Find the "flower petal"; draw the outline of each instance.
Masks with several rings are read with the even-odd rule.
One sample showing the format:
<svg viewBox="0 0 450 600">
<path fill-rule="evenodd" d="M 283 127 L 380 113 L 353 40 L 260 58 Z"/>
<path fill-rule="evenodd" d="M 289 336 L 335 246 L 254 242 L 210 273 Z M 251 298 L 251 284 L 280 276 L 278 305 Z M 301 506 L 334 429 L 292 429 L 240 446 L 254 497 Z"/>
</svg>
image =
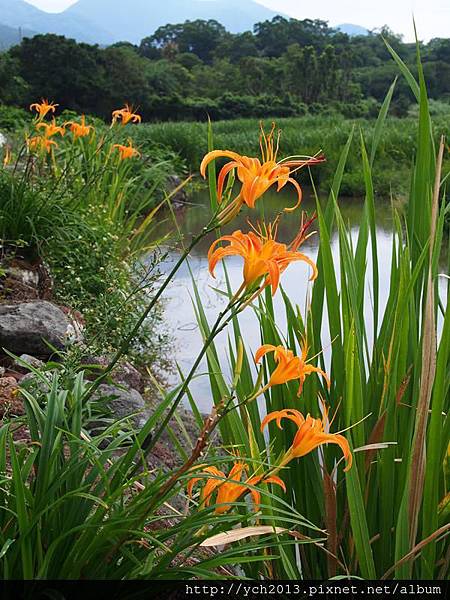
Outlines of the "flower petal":
<svg viewBox="0 0 450 600">
<path fill-rule="evenodd" d="M 267 354 L 267 353 L 276 351 L 277 347 L 273 345 L 269 344 L 265 344 L 258 349 L 255 355 L 255 360 L 254 358 L 256 365 L 259 361 L 260 363 L 261 358 Z"/>
<path fill-rule="evenodd" d="M 201 163 L 200 168 L 200 173 L 205 179 L 206 175 L 206 169 L 209 163 L 218 158 L 229 158 L 234 161 L 240 162 L 241 156 L 235 152 L 229 151 L 215 150 L 206 154 Z"/>
</svg>

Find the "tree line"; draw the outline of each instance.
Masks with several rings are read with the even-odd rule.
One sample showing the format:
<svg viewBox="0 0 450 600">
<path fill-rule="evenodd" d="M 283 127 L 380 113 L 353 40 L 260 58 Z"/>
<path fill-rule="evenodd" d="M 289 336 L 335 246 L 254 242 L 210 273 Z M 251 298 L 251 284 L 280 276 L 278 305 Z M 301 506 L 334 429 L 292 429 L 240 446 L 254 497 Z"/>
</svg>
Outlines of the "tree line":
<svg viewBox="0 0 450 600">
<path fill-rule="evenodd" d="M 54 99 L 67 109 L 109 118 L 111 111 L 126 99 L 139 109 L 145 120 L 203 120 L 208 113 L 214 120 L 238 117 L 280 117 L 334 111 L 350 116 L 372 117 L 398 72 L 385 44 L 385 39 L 413 70 L 416 59 L 416 45 L 406 43 L 387 28 L 361 36 L 352 37 L 331 28 L 322 20 L 299 20 L 276 17 L 272 20 L 256 24 L 253 32 L 232 34 L 216 21 L 197 20 L 161 27 L 138 45 L 120 43 L 104 48 L 51 34 L 25 38 L 21 43 L 0 55 L 0 103 L 24 107 L 39 97 Z M 450 103 L 450 39 L 433 39 L 427 44 L 421 44 L 421 53 L 431 98 Z M 397 116 L 405 115 L 413 100 L 407 85 L 399 80 L 393 105 Z"/>
</svg>

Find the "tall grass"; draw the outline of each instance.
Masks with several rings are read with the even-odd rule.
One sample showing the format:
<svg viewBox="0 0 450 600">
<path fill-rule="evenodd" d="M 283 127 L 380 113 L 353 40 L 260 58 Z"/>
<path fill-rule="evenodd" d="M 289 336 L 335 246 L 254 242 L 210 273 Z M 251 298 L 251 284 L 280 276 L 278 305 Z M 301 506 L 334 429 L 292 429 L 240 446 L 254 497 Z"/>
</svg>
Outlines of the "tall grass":
<svg viewBox="0 0 450 600">
<path fill-rule="evenodd" d="M 336 447 L 330 445 L 291 463 L 279 473 L 287 484 L 287 494 L 275 489 L 272 493 L 327 532 L 327 544 L 278 548 L 279 559 L 248 572 L 253 576 L 262 571 L 267 577 L 319 579 L 343 575 L 367 578 L 444 579 L 450 575 L 449 542 L 450 525 L 447 451 L 450 438 L 449 399 L 450 313 L 446 299 L 440 296 L 438 264 L 443 242 L 444 221 L 447 213 L 445 176 L 442 171 L 445 142 L 434 145 L 442 130 L 431 123 L 426 88 L 419 59 L 419 82 L 415 81 L 403 62 L 391 51 L 418 102 L 419 109 L 410 190 L 404 216 L 393 209 L 394 224 L 392 254 L 389 266 L 380 262 L 375 231 L 376 181 L 373 171 L 383 147 L 383 131 L 386 126 L 392 131 L 387 116 L 392 93 L 392 87 L 370 136 L 352 131 L 343 147 L 327 203 L 316 202 L 320 244 L 318 258 L 319 279 L 314 284 L 307 313 L 303 315 L 282 290 L 288 324 L 284 330 L 277 323 L 269 289 L 254 307 L 260 324 L 261 344 L 285 345 L 299 355 L 303 339 L 309 340 L 314 361 L 330 371 L 332 384 L 329 390 L 310 376 L 299 399 L 295 382 L 269 388 L 264 394 L 264 406 L 246 402 L 260 385 L 266 384 L 276 364 L 269 357 L 255 380 L 249 348 L 240 357 L 246 334 L 234 318 L 229 345 L 229 359 L 234 369 L 239 362 L 240 378 L 234 390 L 226 383 L 214 344 L 207 352 L 211 393 L 216 404 L 235 393 L 237 410 L 222 420 L 221 432 L 225 446 L 232 452 L 276 468 L 282 453 L 292 444 L 294 428 L 285 422 L 283 430 L 271 423 L 267 438 L 260 432 L 263 415 L 291 407 L 320 418 L 322 398 L 330 408 L 333 432 L 344 431 L 354 454 L 354 466 L 344 474 Z M 358 146 L 365 189 L 364 215 L 355 244 L 339 209 L 339 197 L 349 154 L 353 146 Z M 391 269 L 388 298 L 382 297 L 379 285 L 379 269 Z M 198 293 L 194 286 L 199 327 L 205 337 L 209 330 Z M 339 257 L 331 255 L 330 238 L 335 227 L 339 237 Z M 322 352 L 325 339 L 332 339 L 329 364 L 325 364 Z M 272 513 L 272 502 L 269 498 L 261 512 L 268 518 Z M 370 288 L 370 306 L 366 306 L 366 288 Z M 373 340 L 369 333 L 368 313 L 373 326 Z"/>
<path fill-rule="evenodd" d="M 319 140 L 328 162 L 317 167 L 314 172 L 316 185 L 324 191 L 331 186 L 335 168 L 342 149 L 353 127 L 362 128 L 366 141 L 369 146 L 375 135 L 376 122 L 372 120 L 352 120 L 337 116 L 316 115 L 297 118 L 286 118 L 277 120 L 277 124 L 283 132 L 283 152 L 287 155 L 295 154 L 301 149 L 304 154 L 314 155 Z M 389 117 L 378 143 L 378 158 L 373 167 L 374 183 L 377 193 L 387 196 L 392 192 L 404 195 L 409 188 L 410 166 L 414 156 L 416 147 L 416 118 L 400 118 Z M 192 172 L 197 172 L 201 160 L 207 149 L 207 123 L 165 123 L 145 125 L 138 134 L 143 141 L 148 138 L 169 148 L 185 159 Z M 241 154 L 253 156 L 259 152 L 257 140 L 254 133 L 255 123 L 254 119 L 239 119 L 231 121 L 214 122 L 215 147 L 221 149 L 232 148 Z M 361 168 L 361 153 L 359 145 L 353 145 L 350 150 L 341 184 L 342 196 L 359 196 L 364 194 L 364 178 Z M 437 130 L 448 136 L 450 132 L 449 117 L 441 116 L 436 118 Z M 444 169 L 446 173 L 450 167 L 449 162 L 446 157 Z"/>
<path fill-rule="evenodd" d="M 231 514 L 219 522 L 211 509 L 185 516 L 173 506 L 182 485 L 186 484 L 189 468 L 207 443 L 215 421 L 209 423 L 183 466 L 172 471 L 151 469 L 143 459 L 145 440 L 174 397 L 170 393 L 150 418 L 141 432 L 134 431 L 126 419 L 105 425 L 99 433 L 99 409 L 95 410 L 93 403 L 83 403 L 83 397 L 89 384 L 82 371 L 75 375 L 61 369 L 51 372 L 33 372 L 40 385 L 22 389 L 27 417 L 0 426 L 0 554 L 0 573 L 3 580 L 57 579 L 61 580 L 98 579 L 168 579 L 230 577 L 236 575 L 232 565 L 253 561 L 263 555 L 265 543 L 250 542 L 237 549 L 232 546 L 218 557 L 210 548 L 200 547 L 206 538 L 222 529 L 224 521 L 232 528 L 242 517 Z M 29 428 L 31 443 L 22 442 L 19 427 L 25 424 Z"/>
</svg>

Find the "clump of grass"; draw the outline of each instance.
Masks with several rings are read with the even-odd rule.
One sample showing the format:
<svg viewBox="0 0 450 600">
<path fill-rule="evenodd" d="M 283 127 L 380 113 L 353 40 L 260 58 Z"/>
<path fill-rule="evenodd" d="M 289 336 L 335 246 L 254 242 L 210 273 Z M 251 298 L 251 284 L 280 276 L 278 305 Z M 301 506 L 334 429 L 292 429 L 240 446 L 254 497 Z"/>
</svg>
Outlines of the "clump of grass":
<svg viewBox="0 0 450 600">
<path fill-rule="evenodd" d="M 158 407 L 141 432 L 135 431 L 125 419 L 111 424 L 101 433 L 89 433 L 98 415 L 84 399 L 89 386 L 82 372 L 72 375 L 60 369 L 45 373 L 34 371 L 41 391 L 22 390 L 26 409 L 26 418 L 3 423 L 0 428 L 0 546 L 2 550 L 0 569 L 2 580 L 101 580 L 141 580 L 228 577 L 234 573 L 232 565 L 251 560 L 264 550 L 265 543 L 246 543 L 237 551 L 233 548 L 220 554 L 220 561 L 214 551 L 199 546 L 209 535 L 221 531 L 222 524 L 210 509 L 185 517 L 171 505 L 186 482 L 187 472 L 208 442 L 213 423 L 201 435 L 201 441 L 179 470 L 151 470 L 142 458 L 143 442 L 158 422 L 171 399 L 170 395 Z M 19 427 L 24 424 L 29 428 L 31 443 L 15 441 Z M 232 527 L 241 517 L 231 515 L 225 520 Z"/>
<path fill-rule="evenodd" d="M 39 182 L 31 182 L 26 174 L 16 175 L 2 168 L 0 172 L 0 237 L 4 248 L 25 247 L 32 254 L 36 252 L 36 242 L 37 238 L 44 240 L 50 236 L 50 232 L 55 231 L 60 223 L 61 214 L 56 203 L 51 201 L 41 193 L 41 187 Z"/>
</svg>

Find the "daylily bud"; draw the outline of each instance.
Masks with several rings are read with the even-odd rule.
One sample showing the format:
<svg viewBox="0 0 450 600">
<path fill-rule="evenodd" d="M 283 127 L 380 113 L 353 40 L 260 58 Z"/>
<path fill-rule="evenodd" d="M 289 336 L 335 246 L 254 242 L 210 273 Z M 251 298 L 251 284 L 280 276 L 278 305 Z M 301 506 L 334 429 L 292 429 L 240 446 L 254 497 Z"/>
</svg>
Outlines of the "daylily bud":
<svg viewBox="0 0 450 600">
<path fill-rule="evenodd" d="M 234 373 L 233 384 L 233 388 L 236 388 L 242 371 L 243 360 L 244 354 L 244 348 L 243 343 L 241 338 L 239 338 Z"/>
</svg>

